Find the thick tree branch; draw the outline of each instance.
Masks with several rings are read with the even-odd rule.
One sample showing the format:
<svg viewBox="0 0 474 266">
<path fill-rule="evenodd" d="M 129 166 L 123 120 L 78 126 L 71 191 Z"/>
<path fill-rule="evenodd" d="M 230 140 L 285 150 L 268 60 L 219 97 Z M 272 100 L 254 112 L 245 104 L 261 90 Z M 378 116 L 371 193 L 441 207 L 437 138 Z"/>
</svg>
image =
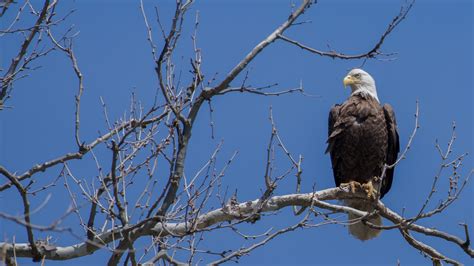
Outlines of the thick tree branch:
<svg viewBox="0 0 474 266">
<path fill-rule="evenodd" d="M 300 6 L 290 15 L 286 21 L 282 24 L 273 32 L 262 41 L 256 46 L 235 66 L 219 84 L 213 88 L 206 90 L 202 91 L 200 95 L 195 104 L 191 109 L 189 116 L 190 120 L 194 120 L 199 110 L 200 106 L 204 100 L 206 100 L 228 88 L 230 84 L 253 59 L 269 45 L 275 41 L 285 30 L 292 26 L 295 21 L 306 9 L 310 7 L 313 1 L 309 0 L 303 0 Z"/>
<path fill-rule="evenodd" d="M 104 244 L 109 243 L 114 240 L 120 239 L 126 234 L 130 233 L 133 239 L 141 236 L 152 235 L 162 237 L 168 236 L 181 237 L 203 230 L 219 223 L 239 220 L 244 219 L 250 215 L 254 214 L 259 207 L 260 203 L 260 198 L 255 200 L 229 205 L 209 212 L 198 217 L 193 227 L 191 222 L 171 223 L 156 222 L 156 218 L 151 218 L 135 225 L 114 229 L 96 236 L 93 240 L 71 246 L 61 247 L 54 247 L 54 249 L 44 250 L 40 247 L 39 251 L 41 255 L 50 260 L 65 260 L 73 258 L 85 256 L 94 252 L 101 248 Z M 293 206 L 308 207 L 312 206 L 336 212 L 352 213 L 362 217 L 368 213 L 345 206 L 332 204 L 327 202 L 329 200 L 337 200 L 351 198 L 355 198 L 366 199 L 366 195 L 362 192 L 353 194 L 348 188 L 332 188 L 305 194 L 292 194 L 270 197 L 261 207 L 261 212 L 273 212 L 288 207 Z M 398 214 L 386 207 L 383 203 L 379 201 L 376 205 L 380 215 L 401 226 L 396 227 L 416 232 L 442 239 L 465 246 L 465 242 L 450 234 L 415 224 L 410 224 Z M 14 245 L 4 242 L 0 242 L 0 250 L 5 250 L 8 256 L 12 256 L 14 251 L 17 257 L 32 257 L 32 250 L 29 244 L 24 244 L 18 243 Z M 462 248 L 470 257 L 474 257 L 472 248 L 470 246 Z M 192 227 L 196 231 L 188 231 Z M 87 249 L 87 244 L 92 247 Z M 150 223 L 155 226 L 149 227 Z"/>
<path fill-rule="evenodd" d="M 292 13 L 286 21 L 271 34 L 254 48 L 240 63 L 235 66 L 221 83 L 212 89 L 202 91 L 194 104 L 191 108 L 188 116 L 183 125 L 183 130 L 179 139 L 179 145 L 176 160 L 175 168 L 170 180 L 170 185 L 164 200 L 164 202 L 157 214 L 159 216 L 163 216 L 174 201 L 179 185 L 181 179 L 183 175 L 185 158 L 191 133 L 192 126 L 195 120 L 201 106 L 204 101 L 221 92 L 229 87 L 230 82 L 234 80 L 237 76 L 260 52 L 277 38 L 277 35 L 282 33 L 291 26 L 294 21 L 311 5 L 312 1 L 308 0 L 304 0 L 297 10 Z M 161 71 L 160 68 L 162 56 L 160 55 L 157 65 L 157 71 L 160 80 Z M 174 22 L 180 17 L 179 14 L 175 14 Z M 168 93 L 167 91 L 163 91 L 164 96 L 167 97 Z M 173 33 L 173 26 L 172 29 L 169 36 Z M 166 48 L 168 40 L 164 43 Z M 163 83 L 160 87 L 164 88 Z M 162 53 L 163 57 L 165 54 L 163 51 Z"/>
</svg>

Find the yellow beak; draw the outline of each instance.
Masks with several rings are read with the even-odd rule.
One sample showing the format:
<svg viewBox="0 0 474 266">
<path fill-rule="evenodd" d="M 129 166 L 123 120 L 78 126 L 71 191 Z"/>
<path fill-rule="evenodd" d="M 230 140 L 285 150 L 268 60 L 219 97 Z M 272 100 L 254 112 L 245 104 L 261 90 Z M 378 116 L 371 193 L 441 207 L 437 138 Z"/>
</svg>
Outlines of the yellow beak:
<svg viewBox="0 0 474 266">
<path fill-rule="evenodd" d="M 354 80 L 352 76 L 348 75 L 343 79 L 343 81 L 344 87 L 348 87 L 346 86 L 354 84 Z"/>
</svg>

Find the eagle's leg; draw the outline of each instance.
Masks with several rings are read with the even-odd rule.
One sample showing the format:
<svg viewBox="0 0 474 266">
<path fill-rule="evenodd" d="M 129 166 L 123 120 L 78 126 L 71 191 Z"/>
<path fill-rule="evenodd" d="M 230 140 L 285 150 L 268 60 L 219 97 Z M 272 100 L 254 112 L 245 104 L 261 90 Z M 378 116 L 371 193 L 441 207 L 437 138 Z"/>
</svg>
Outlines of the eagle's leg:
<svg viewBox="0 0 474 266">
<path fill-rule="evenodd" d="M 362 187 L 365 191 L 367 193 L 367 197 L 370 199 L 376 199 L 377 197 L 376 198 L 377 191 L 374 187 L 374 186 L 371 179 L 369 182 L 363 184 Z"/>
<path fill-rule="evenodd" d="M 350 187 L 350 191 L 353 193 L 354 193 L 358 190 L 357 189 L 362 187 L 362 186 L 359 182 L 355 181 L 351 181 L 347 183 L 341 183 L 340 187 Z"/>
</svg>

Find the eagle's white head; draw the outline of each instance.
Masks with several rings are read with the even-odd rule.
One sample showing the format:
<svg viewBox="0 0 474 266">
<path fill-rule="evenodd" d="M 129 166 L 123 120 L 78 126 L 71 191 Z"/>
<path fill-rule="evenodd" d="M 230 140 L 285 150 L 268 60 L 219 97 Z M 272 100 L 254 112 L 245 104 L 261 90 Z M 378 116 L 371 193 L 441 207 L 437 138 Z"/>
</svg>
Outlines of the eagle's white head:
<svg viewBox="0 0 474 266">
<path fill-rule="evenodd" d="M 375 82 L 371 75 L 364 71 L 365 70 L 355 68 L 350 71 L 346 76 L 343 81 L 344 86 L 346 87 L 350 85 L 352 91 L 351 95 L 360 94 L 368 94 L 374 98 L 379 102 L 377 95 L 376 87 Z"/>
</svg>

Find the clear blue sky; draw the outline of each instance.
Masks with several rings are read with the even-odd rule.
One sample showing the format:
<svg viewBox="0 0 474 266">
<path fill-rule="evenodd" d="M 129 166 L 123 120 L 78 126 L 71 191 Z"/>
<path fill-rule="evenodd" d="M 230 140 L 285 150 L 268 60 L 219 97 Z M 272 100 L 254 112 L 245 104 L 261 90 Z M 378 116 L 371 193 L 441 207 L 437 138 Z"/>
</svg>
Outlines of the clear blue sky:
<svg viewBox="0 0 474 266">
<path fill-rule="evenodd" d="M 406 144 L 414 125 L 415 102 L 419 99 L 421 127 L 406 160 L 397 167 L 392 189 L 383 200 L 386 205 L 399 213 L 404 209 L 407 216 L 415 215 L 423 203 L 440 162 L 434 145 L 437 138 L 444 148 L 451 134 L 451 122 L 457 123 L 457 140 L 454 147 L 456 154 L 473 151 L 473 1 L 427 1 L 418 1 L 408 17 L 386 40 L 382 51 L 398 53 L 393 61 L 370 60 L 362 67 L 375 77 L 380 100 L 393 106 L 397 115 L 402 149 Z M 223 181 L 230 191 L 238 190 L 238 200 L 256 199 L 264 187 L 265 154 L 271 127 L 268 120 L 268 110 L 271 105 L 279 131 L 289 150 L 295 155 L 304 155 L 303 192 L 310 192 L 314 183 L 318 190 L 334 186 L 329 157 L 324 154 L 327 131 L 327 116 L 331 105 L 344 101 L 350 92 L 342 87 L 342 78 L 349 69 L 361 65 L 362 61 L 343 61 L 320 57 L 278 40 L 257 57 L 249 66 L 248 85 L 263 86 L 277 82 L 280 89 L 295 88 L 302 82 L 307 93 L 321 97 L 307 97 L 297 94 L 271 98 L 245 94 L 228 95 L 213 99 L 215 131 L 215 140 L 210 140 L 209 114 L 207 108 L 203 108 L 196 123 L 186 164 L 186 175 L 193 175 L 208 158 L 219 141 L 223 139 L 224 144 L 218 165 L 222 166 L 235 150 L 240 152 Z M 147 105 L 157 85 L 143 21 L 136 1 L 76 1 L 61 3 L 58 13 L 74 8 L 78 10 L 64 23 L 80 32 L 75 41 L 75 50 L 84 75 L 86 89 L 82 102 L 82 137 L 87 142 L 94 139 L 105 127 L 99 96 L 103 97 L 108 106 L 111 120 L 117 120 L 129 106 L 129 96 L 132 91 Z M 75 150 L 73 131 L 75 80 L 68 61 L 62 54 L 55 53 L 35 63 L 42 67 L 16 83 L 12 98 L 7 104 L 14 107 L 0 112 L 0 164 L 12 171 L 23 172 L 35 164 Z M 185 81 L 189 80 L 189 59 L 192 55 L 190 34 L 196 10 L 200 17 L 198 45 L 202 50 L 204 75 L 210 79 L 216 72 L 218 81 L 258 43 L 286 19 L 291 10 L 291 0 L 271 1 L 199 1 L 190 9 L 175 61 Z M 407 244 L 398 231 L 384 231 L 379 238 L 363 243 L 349 236 L 346 228 L 340 225 L 329 225 L 324 227 L 296 231 L 277 238 L 239 261 L 244 264 L 354 264 L 395 265 L 398 259 L 402 265 L 426 265 L 430 262 Z M 312 7 L 299 19 L 312 22 L 294 27 L 285 34 L 312 47 L 350 53 L 364 52 L 372 46 L 383 32 L 404 1 L 340 1 L 322 1 Z M 442 214 L 421 223 L 464 237 L 459 222 L 468 222 L 473 233 L 473 187 L 471 183 L 458 201 Z M 69 200 L 60 180 L 47 206 L 32 216 L 35 223 L 47 225 L 66 210 Z M 244 225 L 243 230 L 248 233 L 262 233 L 271 227 L 279 228 L 297 221 L 289 208 L 272 217 L 265 217 L 254 225 Z M 218 251 L 249 245 L 234 234 L 219 231 L 206 237 L 202 248 L 212 248 Z M 416 235 L 445 254 L 466 264 L 473 263 L 460 249 L 444 242 Z M 19 196 L 13 190 L 0 193 L 0 211 L 12 214 L 21 213 Z M 9 222 L 0 221 L 2 239 L 26 242 L 25 230 Z M 17 49 L 17 42 L 2 40 L 0 57 L 3 69 Z M 101 265 L 110 257 L 103 251 L 70 263 L 76 265 Z M 97 174 L 93 162 L 88 159 L 73 165 L 78 174 L 87 179 Z M 162 20 L 168 27 L 175 1 L 157 1 Z M 294 193 L 295 177 L 290 176 L 279 185 L 276 194 Z M 38 175 L 38 187 L 54 180 L 59 169 Z M 58 245 L 67 245 L 80 241 L 68 235 L 57 236 L 53 237 Z M 446 194 L 447 178 L 444 174 L 434 203 Z M 289 165 L 282 155 L 277 161 L 277 172 L 284 172 Z M 473 168 L 473 157 L 469 155 L 464 164 L 463 174 Z M 153 21 L 153 1 L 146 1 L 149 17 Z M 40 193 L 36 199 L 36 207 L 47 197 L 48 193 Z M 11 12 L 0 20 L 2 29 L 12 17 Z M 70 216 L 65 225 L 78 224 L 76 216 Z M 25 266 L 31 264 L 31 260 L 22 260 Z M 242 76 L 232 84 L 240 85 Z M 48 261 L 47 265 L 62 264 Z"/>
</svg>

